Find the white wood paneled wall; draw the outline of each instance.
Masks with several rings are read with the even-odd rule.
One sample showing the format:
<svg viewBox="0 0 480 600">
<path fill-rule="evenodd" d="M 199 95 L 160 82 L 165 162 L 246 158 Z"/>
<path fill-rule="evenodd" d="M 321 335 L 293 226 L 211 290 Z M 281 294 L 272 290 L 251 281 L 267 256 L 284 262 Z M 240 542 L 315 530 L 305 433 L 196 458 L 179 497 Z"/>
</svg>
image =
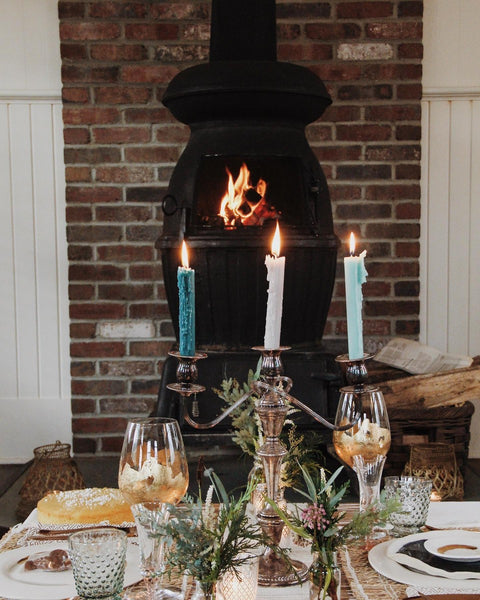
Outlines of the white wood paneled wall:
<svg viewBox="0 0 480 600">
<path fill-rule="evenodd" d="M 480 353 L 480 274 L 479 270 L 480 252 L 480 237 L 478 230 L 480 223 L 480 97 L 448 94 L 426 97 L 423 102 L 422 168 L 423 172 L 422 213 L 422 337 L 427 343 L 445 351 L 475 355 Z"/>
<path fill-rule="evenodd" d="M 57 4 L 56 0 L 0 0 L 0 169 L 0 272 L 2 279 L 0 293 L 0 463 L 24 462 L 32 458 L 34 447 L 59 440 L 71 442 L 68 310 L 67 251 L 66 243 L 62 107 L 60 93 L 60 65 Z"/>
</svg>

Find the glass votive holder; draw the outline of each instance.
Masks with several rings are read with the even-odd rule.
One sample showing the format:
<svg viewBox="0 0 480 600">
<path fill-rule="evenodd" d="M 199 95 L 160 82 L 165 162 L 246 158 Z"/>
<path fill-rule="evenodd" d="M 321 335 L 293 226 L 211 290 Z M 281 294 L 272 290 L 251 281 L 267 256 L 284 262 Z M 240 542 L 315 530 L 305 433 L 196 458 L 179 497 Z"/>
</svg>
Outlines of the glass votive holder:
<svg viewBox="0 0 480 600">
<path fill-rule="evenodd" d="M 68 550 L 72 565 L 76 590 L 79 597 L 86 600 L 113 599 L 118 598 L 123 589 L 126 559 L 127 541 L 127 535 L 125 531 L 108 527 L 102 527 L 75 532 L 68 537 Z"/>
<path fill-rule="evenodd" d="M 224 600 L 255 600 L 257 592 L 258 578 L 259 556 L 251 554 L 240 555 L 240 557 L 245 559 L 243 563 L 237 567 L 237 574 L 233 569 L 226 572 L 218 584 L 219 591 Z"/>
<path fill-rule="evenodd" d="M 393 528 L 391 534 L 398 536 L 406 535 L 418 532 L 425 524 L 427 519 L 432 488 L 432 481 L 428 479 L 412 476 L 390 476 L 385 478 L 385 494 L 387 499 L 396 497 L 399 501 L 401 505 L 398 511 L 391 514 L 389 518 L 389 522 Z"/>
</svg>

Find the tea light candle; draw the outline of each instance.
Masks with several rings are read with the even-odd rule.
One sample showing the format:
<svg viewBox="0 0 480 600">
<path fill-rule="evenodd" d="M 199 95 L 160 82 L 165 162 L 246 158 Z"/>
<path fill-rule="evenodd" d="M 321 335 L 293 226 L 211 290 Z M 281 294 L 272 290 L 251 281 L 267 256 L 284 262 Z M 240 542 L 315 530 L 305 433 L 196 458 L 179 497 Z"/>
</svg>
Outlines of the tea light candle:
<svg viewBox="0 0 480 600">
<path fill-rule="evenodd" d="M 364 265 L 365 249 L 359 256 L 355 256 L 355 237 L 353 233 L 350 234 L 350 256 L 344 258 L 345 284 L 346 305 L 347 317 L 348 345 L 348 350 L 349 358 L 353 360 L 363 358 L 363 333 L 362 310 L 362 284 L 366 282 L 367 272 Z"/>
<path fill-rule="evenodd" d="M 179 352 L 181 356 L 195 356 L 195 273 L 194 269 L 189 268 L 188 251 L 185 241 L 182 242 L 182 266 L 178 266 L 177 277 L 177 282 L 179 294 Z"/>
<path fill-rule="evenodd" d="M 266 255 L 265 260 L 265 264 L 267 268 L 267 281 L 269 282 L 265 332 L 264 339 L 264 348 L 270 350 L 280 348 L 280 342 L 282 311 L 285 263 L 285 257 L 280 257 L 280 232 L 278 222 L 276 228 L 271 247 L 272 255 Z"/>
</svg>

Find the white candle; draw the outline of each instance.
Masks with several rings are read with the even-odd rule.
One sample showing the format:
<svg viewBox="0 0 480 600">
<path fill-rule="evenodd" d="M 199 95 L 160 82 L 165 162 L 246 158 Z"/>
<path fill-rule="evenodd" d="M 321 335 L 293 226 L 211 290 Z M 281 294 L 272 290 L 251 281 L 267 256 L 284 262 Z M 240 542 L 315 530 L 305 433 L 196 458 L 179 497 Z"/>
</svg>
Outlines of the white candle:
<svg viewBox="0 0 480 600">
<path fill-rule="evenodd" d="M 280 232 L 278 222 L 277 223 L 275 233 L 272 243 L 272 255 L 266 255 L 265 262 L 267 269 L 267 281 L 269 282 L 265 332 L 264 341 L 264 348 L 270 350 L 280 348 L 280 342 L 282 311 L 285 262 L 285 257 L 280 257 Z"/>
</svg>

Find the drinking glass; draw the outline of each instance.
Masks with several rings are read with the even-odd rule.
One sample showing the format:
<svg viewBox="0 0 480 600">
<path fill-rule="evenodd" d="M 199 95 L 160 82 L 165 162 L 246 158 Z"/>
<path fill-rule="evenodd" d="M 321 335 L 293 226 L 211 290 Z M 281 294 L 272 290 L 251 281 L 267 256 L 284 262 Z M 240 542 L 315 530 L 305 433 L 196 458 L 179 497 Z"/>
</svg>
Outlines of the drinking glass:
<svg viewBox="0 0 480 600">
<path fill-rule="evenodd" d="M 157 532 L 158 527 L 168 516 L 165 504 L 177 504 L 186 492 L 188 487 L 188 465 L 178 422 L 174 419 L 155 417 L 133 419 L 128 422 L 120 459 L 118 481 L 120 489 L 126 500 L 131 504 L 136 523 L 141 552 L 141 571 L 144 578 L 143 588 L 127 592 L 126 600 L 158 600 L 183 598 L 183 593 L 174 587 L 170 587 L 163 580 L 164 556 L 164 542 Z"/>
<path fill-rule="evenodd" d="M 360 511 L 364 509 L 379 499 L 381 475 L 385 461 L 385 457 L 390 447 L 391 439 L 389 421 L 383 394 L 379 389 L 373 386 L 366 385 L 357 387 L 351 386 L 342 388 L 335 420 L 335 426 L 343 426 L 354 422 L 354 426 L 344 431 L 333 431 L 333 442 L 337 455 L 356 472 L 359 485 L 360 497 Z M 354 421 L 360 412 L 360 419 Z"/>
<path fill-rule="evenodd" d="M 432 488 L 432 481 L 428 479 L 414 476 L 390 476 L 385 478 L 385 493 L 387 498 L 397 498 L 400 502 L 400 509 L 390 515 L 389 521 L 393 527 L 392 534 L 396 536 L 403 536 L 418 532 L 425 524 L 427 519 Z"/>
<path fill-rule="evenodd" d="M 74 579 L 77 592 L 81 600 L 95 600 L 99 599 L 110 600 L 120 599 L 120 593 L 123 589 L 127 543 L 127 537 L 126 532 L 118 529 L 105 527 L 92 529 L 76 532 L 69 536 L 68 541 L 69 554 L 72 564 Z"/>
</svg>

